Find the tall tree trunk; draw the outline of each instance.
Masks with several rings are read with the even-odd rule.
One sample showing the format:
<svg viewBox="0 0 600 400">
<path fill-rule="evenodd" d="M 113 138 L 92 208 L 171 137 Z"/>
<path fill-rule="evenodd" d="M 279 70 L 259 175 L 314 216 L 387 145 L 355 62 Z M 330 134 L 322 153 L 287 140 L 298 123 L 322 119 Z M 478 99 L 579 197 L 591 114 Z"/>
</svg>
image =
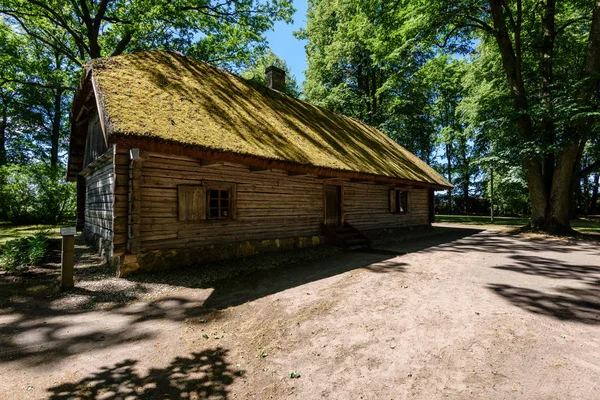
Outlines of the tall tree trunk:
<svg viewBox="0 0 600 400">
<path fill-rule="evenodd" d="M 559 153 L 554 171 L 550 196 L 549 207 L 549 212 L 545 228 L 551 232 L 560 233 L 567 233 L 572 231 L 569 221 L 569 200 L 570 186 L 572 179 L 579 143 L 573 143 L 568 145 Z"/>
<path fill-rule="evenodd" d="M 578 210 L 577 206 L 578 196 L 580 184 L 581 177 L 583 176 L 577 167 L 581 166 L 583 154 L 585 146 L 585 141 L 582 140 L 579 144 L 579 146 L 575 163 L 576 170 L 573 174 L 570 187 L 569 200 L 569 215 L 571 219 L 576 218 Z"/>
<path fill-rule="evenodd" d="M 446 147 L 447 167 L 447 179 L 449 183 L 452 183 L 452 175 L 451 154 L 451 145 L 450 143 L 446 143 Z M 448 189 L 448 211 L 450 215 L 452 212 L 452 189 Z"/>
<path fill-rule="evenodd" d="M 57 88 L 55 92 L 54 101 L 54 112 L 52 124 L 51 143 L 51 167 L 55 168 L 58 164 L 59 143 L 61 123 L 62 111 L 62 99 L 63 89 Z"/>
<path fill-rule="evenodd" d="M 541 163 L 533 159 L 526 158 L 524 162 L 524 166 L 527 176 L 529 194 L 532 207 L 531 224 L 533 228 L 543 229 L 545 225 L 548 202 L 548 197 L 546 194 L 545 184 L 543 176 Z"/>
<path fill-rule="evenodd" d="M 4 103 L 2 106 L 2 111 L 0 117 L 0 166 L 5 165 L 7 162 L 6 139 L 7 121 L 8 115 L 7 111 L 7 107 Z"/>
<path fill-rule="evenodd" d="M 502 0 L 489 0 L 490 8 L 494 29 L 493 34 L 500 51 L 503 68 L 505 72 L 513 103 L 513 108 L 517 116 L 515 123 L 517 134 L 524 140 L 528 141 L 534 139 L 534 134 L 520 62 L 521 57 L 514 49 L 511 38 L 507 29 Z M 536 228 L 544 228 L 546 220 L 548 200 L 547 191 L 544 178 L 542 164 L 531 155 L 525 155 L 523 165 L 527 173 L 528 186 L 532 208 L 531 225 Z M 519 36 L 516 31 L 515 37 Z M 520 50 L 518 45 L 516 50 Z"/>
<path fill-rule="evenodd" d="M 552 91 L 551 87 L 553 80 L 553 62 L 554 46 L 556 34 L 555 27 L 555 19 L 556 7 L 555 0 L 547 0 L 541 4 L 543 8 L 542 17 L 542 28 L 543 32 L 542 43 L 541 73 L 542 83 L 542 104 L 544 111 L 541 121 L 541 125 L 544 144 L 544 147 L 549 148 L 555 143 L 556 139 L 553 103 Z M 555 159 L 554 153 L 550 152 L 544 156 L 544 162 L 543 171 L 546 190 L 550 190 L 554 173 Z M 551 194 L 548 191 L 547 195 Z"/>
<path fill-rule="evenodd" d="M 598 209 L 597 203 L 598 205 L 598 194 L 600 182 L 600 173 L 595 173 L 594 176 L 593 184 L 592 189 L 592 194 L 590 203 L 590 207 L 588 211 L 588 214 L 596 214 L 596 213 Z"/>
<path fill-rule="evenodd" d="M 463 192 L 464 212 L 466 213 L 468 212 L 469 194 L 470 177 L 469 176 L 469 167 L 467 157 L 467 142 L 465 137 L 461 136 L 460 142 L 461 142 L 462 173 L 463 177 Z"/>
</svg>

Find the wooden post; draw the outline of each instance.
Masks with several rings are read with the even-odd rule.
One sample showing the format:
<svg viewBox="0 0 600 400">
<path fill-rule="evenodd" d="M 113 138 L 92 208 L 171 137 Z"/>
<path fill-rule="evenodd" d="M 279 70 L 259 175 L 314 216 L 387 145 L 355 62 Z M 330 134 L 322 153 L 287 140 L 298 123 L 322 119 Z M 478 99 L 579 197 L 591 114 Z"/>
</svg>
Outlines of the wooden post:
<svg viewBox="0 0 600 400">
<path fill-rule="evenodd" d="M 61 228 L 62 242 L 61 269 L 61 290 L 68 290 L 74 288 L 74 281 L 73 277 L 74 267 L 74 237 L 76 229 L 75 227 L 69 227 L 67 228 Z"/>
</svg>

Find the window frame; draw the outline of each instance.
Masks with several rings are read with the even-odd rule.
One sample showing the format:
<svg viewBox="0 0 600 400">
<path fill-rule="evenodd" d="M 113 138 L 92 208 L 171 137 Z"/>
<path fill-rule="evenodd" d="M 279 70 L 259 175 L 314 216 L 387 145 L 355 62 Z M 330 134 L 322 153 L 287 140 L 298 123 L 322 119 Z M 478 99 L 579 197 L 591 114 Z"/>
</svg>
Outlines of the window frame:
<svg viewBox="0 0 600 400">
<path fill-rule="evenodd" d="M 180 222 L 220 222 L 234 220 L 236 217 L 236 183 L 204 181 L 199 185 L 177 185 L 178 193 L 177 203 L 178 205 L 178 218 Z M 228 192 L 228 202 L 227 200 L 228 213 L 228 217 L 210 217 L 210 200 L 209 196 L 211 191 Z M 195 193 L 199 200 L 197 203 L 193 200 L 186 199 L 185 196 L 189 196 L 189 193 Z M 198 210 L 188 210 L 184 209 L 186 200 L 188 205 L 191 204 Z M 197 215 L 197 217 L 190 219 L 190 215 Z M 221 197 L 219 193 L 219 204 L 221 201 Z M 221 204 L 218 205 L 220 210 Z"/>
<path fill-rule="evenodd" d="M 206 220 L 224 220 L 231 219 L 231 190 L 223 188 L 206 188 Z M 222 196 L 223 193 L 227 193 L 227 197 L 226 201 L 227 203 L 226 208 L 227 216 L 222 216 L 223 200 L 225 200 Z M 212 211 L 215 210 L 211 203 L 212 200 L 216 200 L 217 204 L 216 205 L 217 216 L 212 216 Z M 216 199 L 211 198 L 211 194 L 214 192 L 218 193 Z"/>
</svg>

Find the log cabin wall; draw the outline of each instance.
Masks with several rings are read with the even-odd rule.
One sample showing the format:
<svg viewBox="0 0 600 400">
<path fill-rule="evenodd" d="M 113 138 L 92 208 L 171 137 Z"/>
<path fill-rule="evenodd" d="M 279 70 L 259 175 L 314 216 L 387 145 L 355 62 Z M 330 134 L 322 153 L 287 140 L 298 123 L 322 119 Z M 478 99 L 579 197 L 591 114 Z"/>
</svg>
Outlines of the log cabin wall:
<svg viewBox="0 0 600 400">
<path fill-rule="evenodd" d="M 410 226 L 420 226 L 429 224 L 429 210 L 428 189 L 416 188 L 407 189 L 397 188 L 408 193 L 408 211 L 404 213 L 391 213 L 389 209 L 389 191 L 391 186 L 359 183 L 344 183 L 343 185 L 344 201 L 344 220 L 360 230 L 368 231 L 384 228 L 398 228 Z"/>
<path fill-rule="evenodd" d="M 250 171 L 248 167 L 230 163 L 206 165 L 195 159 L 146 152 L 141 170 L 141 203 L 139 232 L 140 236 L 140 251 L 200 246 L 205 245 L 235 243 L 250 240 L 256 240 L 316 236 L 320 236 L 320 225 L 323 220 L 323 182 L 311 177 L 289 176 L 285 171 Z M 235 218 L 230 220 L 180 221 L 178 217 L 178 185 L 204 185 L 211 182 L 235 184 Z"/>
<path fill-rule="evenodd" d="M 81 173 L 85 180 L 85 192 L 84 197 L 85 201 L 84 222 L 83 232 L 88 242 L 92 243 L 102 255 L 106 257 L 107 261 L 112 257 L 113 224 L 114 198 L 114 182 L 115 182 L 113 149 L 111 149 L 94 161 Z"/>
<path fill-rule="evenodd" d="M 139 228 L 139 252 L 226 244 L 254 240 L 320 236 L 322 223 L 324 219 L 324 185 L 335 184 L 335 181 L 323 180 L 308 176 L 291 176 L 281 170 L 253 171 L 243 165 L 224 163 L 209 164 L 187 157 L 155 153 L 142 152 L 143 161 L 138 175 L 140 207 Z M 428 189 L 409 189 L 409 212 L 405 214 L 394 214 L 389 211 L 389 186 L 390 185 L 338 182 L 342 187 L 342 209 L 344 220 L 364 230 L 428 224 Z M 181 221 L 178 212 L 178 185 L 200 186 L 215 183 L 235 184 L 235 219 L 213 220 Z"/>
<path fill-rule="evenodd" d="M 130 215 L 129 206 L 130 201 L 129 196 L 131 182 L 130 177 L 130 160 L 129 149 L 118 146 L 114 146 L 114 170 L 115 174 L 114 191 L 114 204 L 113 223 L 112 227 L 113 233 L 113 256 L 119 256 L 123 254 L 127 251 L 129 215 Z"/>
</svg>

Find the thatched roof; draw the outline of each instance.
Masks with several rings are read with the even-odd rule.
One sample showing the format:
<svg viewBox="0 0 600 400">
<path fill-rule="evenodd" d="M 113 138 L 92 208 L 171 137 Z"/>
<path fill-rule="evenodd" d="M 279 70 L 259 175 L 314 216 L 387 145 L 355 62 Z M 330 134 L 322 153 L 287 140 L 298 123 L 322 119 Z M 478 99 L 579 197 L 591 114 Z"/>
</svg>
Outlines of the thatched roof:
<svg viewBox="0 0 600 400">
<path fill-rule="evenodd" d="M 374 128 L 347 117 L 337 114 L 245 80 L 205 63 L 177 54 L 161 51 L 152 51 L 95 60 L 88 65 L 93 81 L 98 103 L 102 106 L 110 141 L 131 138 L 140 138 L 171 144 L 176 144 L 215 152 L 233 154 L 335 171 L 346 171 L 427 183 L 440 188 L 451 186 L 444 178 L 410 152 Z"/>
</svg>

